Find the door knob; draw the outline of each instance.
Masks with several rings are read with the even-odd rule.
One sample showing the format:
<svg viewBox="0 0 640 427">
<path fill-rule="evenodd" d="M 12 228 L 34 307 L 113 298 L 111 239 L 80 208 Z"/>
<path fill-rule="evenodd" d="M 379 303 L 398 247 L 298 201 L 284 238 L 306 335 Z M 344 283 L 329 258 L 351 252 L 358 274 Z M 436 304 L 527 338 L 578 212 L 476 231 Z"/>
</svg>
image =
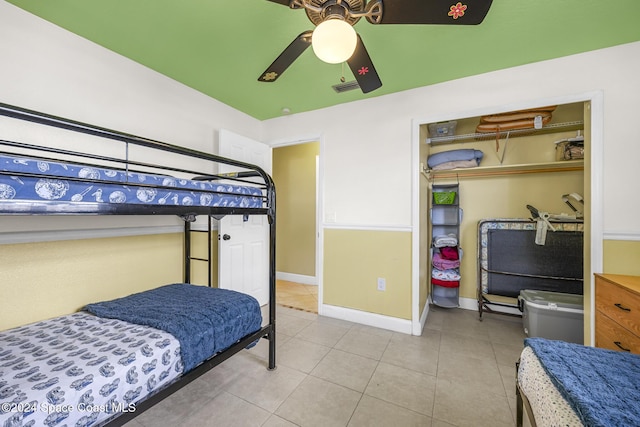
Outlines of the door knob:
<svg viewBox="0 0 640 427">
<path fill-rule="evenodd" d="M 226 240 L 224 241 L 229 240 L 230 240 L 231 236 L 227 234 L 225 234 L 222 236 L 223 240 Z"/>
</svg>

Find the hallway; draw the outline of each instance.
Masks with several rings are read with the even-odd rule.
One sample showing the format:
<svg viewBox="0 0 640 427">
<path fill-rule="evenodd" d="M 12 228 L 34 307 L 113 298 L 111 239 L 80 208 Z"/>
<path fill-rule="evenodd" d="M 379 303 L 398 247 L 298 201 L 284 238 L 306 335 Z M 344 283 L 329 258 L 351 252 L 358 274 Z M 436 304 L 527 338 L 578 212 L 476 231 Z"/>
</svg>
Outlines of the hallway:
<svg viewBox="0 0 640 427">
<path fill-rule="evenodd" d="M 318 286 L 301 284 L 293 282 L 281 280 L 276 280 L 276 303 L 284 307 L 291 308 L 317 314 L 318 306 Z"/>
</svg>

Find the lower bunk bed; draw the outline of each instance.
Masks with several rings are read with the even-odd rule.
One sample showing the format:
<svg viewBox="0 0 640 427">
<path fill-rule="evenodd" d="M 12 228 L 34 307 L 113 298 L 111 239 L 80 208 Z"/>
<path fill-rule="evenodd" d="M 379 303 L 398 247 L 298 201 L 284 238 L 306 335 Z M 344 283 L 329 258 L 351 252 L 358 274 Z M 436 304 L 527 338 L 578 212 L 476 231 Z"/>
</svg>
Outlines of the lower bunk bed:
<svg viewBox="0 0 640 427">
<path fill-rule="evenodd" d="M 262 327 L 261 307 L 253 297 L 235 291 L 188 284 L 173 284 L 110 301 L 89 304 L 79 312 L 0 332 L 0 426 L 102 425 L 111 421 L 113 425 L 121 425 L 162 395 L 171 392 L 180 379 L 199 370 L 207 370 L 223 361 L 212 357 L 219 355 L 235 353 L 254 344 L 269 331 L 269 327 Z"/>
<path fill-rule="evenodd" d="M 517 400 L 517 426 L 522 427 L 525 409 L 531 425 L 540 427 L 547 426 L 640 426 L 640 356 L 634 354 L 539 338 L 527 338 L 517 368 L 516 392 Z"/>
</svg>

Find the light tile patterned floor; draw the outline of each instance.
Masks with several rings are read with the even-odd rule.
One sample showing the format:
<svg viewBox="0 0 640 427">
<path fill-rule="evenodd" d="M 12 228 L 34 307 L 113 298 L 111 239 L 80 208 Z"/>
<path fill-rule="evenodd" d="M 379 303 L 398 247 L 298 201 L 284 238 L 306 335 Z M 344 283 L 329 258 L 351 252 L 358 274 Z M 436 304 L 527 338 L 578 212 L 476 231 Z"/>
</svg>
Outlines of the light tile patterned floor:
<svg viewBox="0 0 640 427">
<path fill-rule="evenodd" d="M 198 426 L 354 426 L 425 426 L 440 427 L 451 426 L 498 427 L 515 425 L 515 363 L 521 350 L 524 336 L 520 318 L 487 314 L 481 323 L 476 312 L 458 309 L 444 309 L 432 306 L 422 336 L 413 336 L 323 317 L 303 311 L 281 307 L 277 308 L 277 370 L 266 370 L 267 344 L 265 340 L 250 350 L 244 350 L 129 423 L 127 427 Z"/>
</svg>

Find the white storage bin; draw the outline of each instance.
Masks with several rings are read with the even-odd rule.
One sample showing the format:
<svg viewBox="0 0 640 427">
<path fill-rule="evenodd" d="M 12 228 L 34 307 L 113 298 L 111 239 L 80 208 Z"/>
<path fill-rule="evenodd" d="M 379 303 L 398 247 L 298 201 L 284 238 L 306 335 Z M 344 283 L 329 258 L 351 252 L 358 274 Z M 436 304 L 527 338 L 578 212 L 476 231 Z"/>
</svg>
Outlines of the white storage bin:
<svg viewBox="0 0 640 427">
<path fill-rule="evenodd" d="M 433 123 L 428 125 L 429 132 L 429 136 L 432 138 L 450 136 L 454 136 L 457 124 L 457 121 L 449 121 L 447 122 L 443 122 Z"/>
<path fill-rule="evenodd" d="M 523 325 L 525 333 L 530 337 L 538 337 L 583 344 L 584 336 L 584 322 L 583 296 L 564 293 L 533 290 L 522 290 L 518 299 L 520 308 L 523 313 Z"/>
</svg>

